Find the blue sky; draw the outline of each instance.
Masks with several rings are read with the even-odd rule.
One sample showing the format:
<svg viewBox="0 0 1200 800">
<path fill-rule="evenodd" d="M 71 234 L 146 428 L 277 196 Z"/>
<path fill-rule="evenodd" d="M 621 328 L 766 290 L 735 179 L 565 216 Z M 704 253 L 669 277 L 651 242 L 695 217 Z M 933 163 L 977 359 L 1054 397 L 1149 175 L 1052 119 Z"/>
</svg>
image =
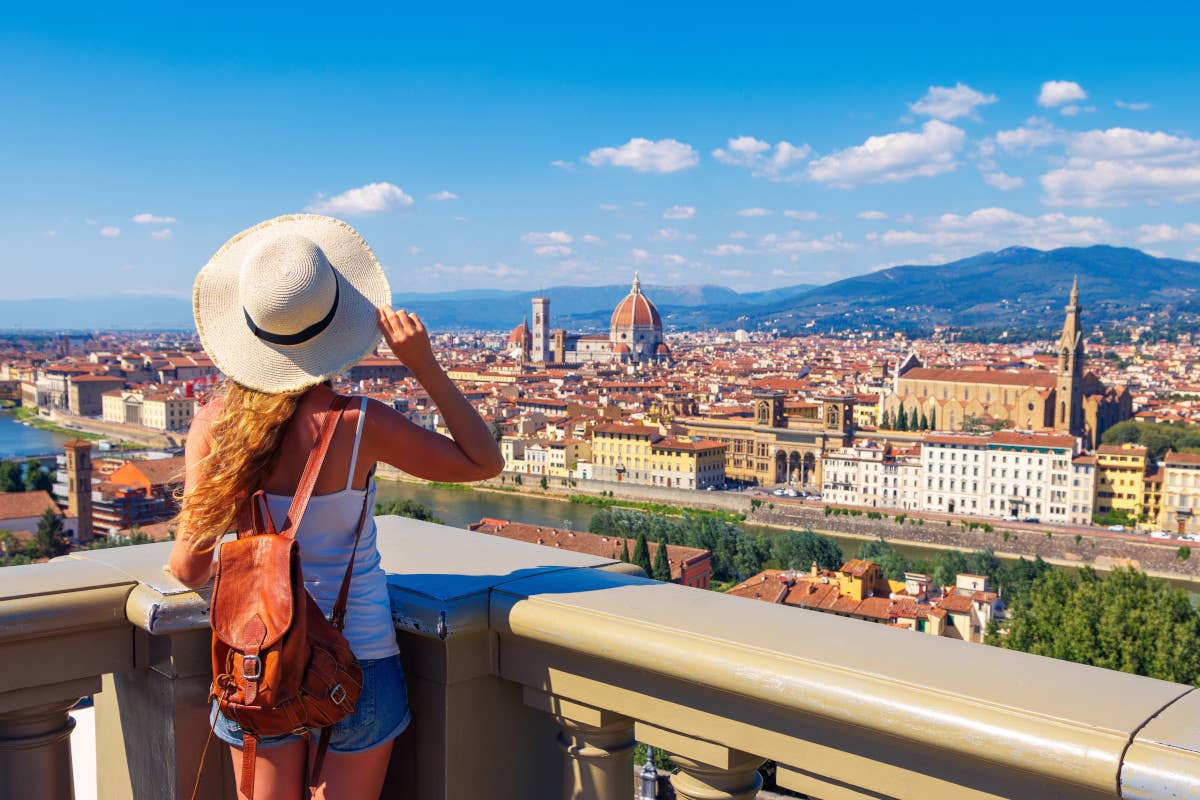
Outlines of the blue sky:
<svg viewBox="0 0 1200 800">
<path fill-rule="evenodd" d="M 310 208 L 346 218 L 371 242 L 398 293 L 484 287 L 511 288 L 625 282 L 637 268 L 647 283 L 713 282 L 743 289 L 825 282 L 899 263 L 933 263 L 1016 244 L 1044 247 L 1107 242 L 1200 261 L 1200 62 L 1194 40 L 1200 14 L 1186 4 L 1108 15 L 1097 4 L 1006 4 L 1004 18 L 954 5 L 861 4 L 850 11 L 779 4 L 537 5 L 457 5 L 452 12 L 425 14 L 290 3 L 251 11 L 214 3 L 192 17 L 154 7 L 61 6 L 53 17 L 8 11 L 0 26 L 0 94 L 7 117 L 0 130 L 0 234 L 10 248 L 0 299 L 142 293 L 188 296 L 195 272 L 228 237 L 264 218 Z"/>
</svg>

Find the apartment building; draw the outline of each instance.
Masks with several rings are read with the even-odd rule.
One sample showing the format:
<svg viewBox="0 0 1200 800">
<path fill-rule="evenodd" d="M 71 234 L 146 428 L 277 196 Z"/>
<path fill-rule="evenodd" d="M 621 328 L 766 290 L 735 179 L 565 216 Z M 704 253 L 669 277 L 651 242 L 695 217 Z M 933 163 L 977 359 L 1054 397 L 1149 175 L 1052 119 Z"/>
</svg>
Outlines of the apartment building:
<svg viewBox="0 0 1200 800">
<path fill-rule="evenodd" d="M 931 434 L 925 437 L 921 451 L 923 510 L 1000 517 L 1036 518 L 1048 522 L 1068 522 L 1072 520 L 1073 460 L 1078 450 L 1078 439 L 1066 434 L 1033 433 L 1010 431 L 1001 431 L 984 435 Z M 1075 511 L 1076 519 L 1083 512 Z"/>
<path fill-rule="evenodd" d="M 1091 525 L 1095 511 L 1095 496 L 1096 490 L 1095 481 L 1097 460 L 1094 454 L 1078 456 L 1072 460 L 1069 523 L 1077 525 Z"/>
<path fill-rule="evenodd" d="M 725 483 L 725 457 L 727 444 L 698 437 L 666 437 L 655 426 L 606 424 L 594 428 L 591 452 L 591 472 L 596 479 L 692 489 L 702 489 L 710 485 L 719 485 Z"/>
<path fill-rule="evenodd" d="M 1166 454 L 1162 466 L 1162 497 L 1159 524 L 1161 529 L 1180 533 L 1195 534 L 1200 533 L 1200 454 L 1171 452 Z"/>
<path fill-rule="evenodd" d="M 1115 511 L 1123 512 L 1136 520 L 1144 514 L 1145 477 L 1151 469 L 1146 446 L 1128 443 L 1118 445 L 1102 445 L 1096 449 L 1096 513 L 1103 514 Z"/>
<path fill-rule="evenodd" d="M 195 398 L 167 392 L 145 392 L 141 390 L 113 390 L 102 393 L 102 417 L 105 421 L 136 425 L 166 431 L 187 431 L 195 412 Z"/>
<path fill-rule="evenodd" d="M 822 498 L 829 503 L 912 510 L 920 509 L 920 485 L 921 471 L 920 448 L 898 449 L 873 441 L 857 441 L 851 446 L 836 449 L 825 456 L 823 464 Z"/>
</svg>

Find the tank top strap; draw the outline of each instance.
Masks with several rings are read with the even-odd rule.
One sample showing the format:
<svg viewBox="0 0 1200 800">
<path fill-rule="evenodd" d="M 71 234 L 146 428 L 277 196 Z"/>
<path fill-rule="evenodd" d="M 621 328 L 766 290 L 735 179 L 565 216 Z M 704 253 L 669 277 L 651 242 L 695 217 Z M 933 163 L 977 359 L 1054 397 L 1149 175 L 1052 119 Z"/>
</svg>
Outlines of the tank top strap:
<svg viewBox="0 0 1200 800">
<path fill-rule="evenodd" d="M 362 396 L 360 404 L 360 409 L 357 422 L 355 437 L 351 458 L 346 487 L 346 490 L 351 490 L 356 468 L 357 457 L 359 450 L 366 412 L 367 406 L 367 396 Z"/>
</svg>

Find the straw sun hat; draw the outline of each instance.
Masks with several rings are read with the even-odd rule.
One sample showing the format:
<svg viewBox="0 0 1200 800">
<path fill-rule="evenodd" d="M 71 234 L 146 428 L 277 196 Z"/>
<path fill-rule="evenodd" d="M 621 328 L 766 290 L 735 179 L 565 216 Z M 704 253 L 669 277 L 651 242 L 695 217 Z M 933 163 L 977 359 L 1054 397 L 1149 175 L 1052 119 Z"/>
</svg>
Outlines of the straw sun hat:
<svg viewBox="0 0 1200 800">
<path fill-rule="evenodd" d="M 318 383 L 371 353 L 379 339 L 375 308 L 390 304 L 390 289 L 385 276 L 369 246 L 355 230 L 340 220 L 318 215 L 304 214 L 279 217 L 259 224 L 232 237 L 197 275 L 193 295 L 194 316 L 202 345 L 217 367 L 230 379 L 248 388 L 271 393 L 295 391 Z"/>
</svg>

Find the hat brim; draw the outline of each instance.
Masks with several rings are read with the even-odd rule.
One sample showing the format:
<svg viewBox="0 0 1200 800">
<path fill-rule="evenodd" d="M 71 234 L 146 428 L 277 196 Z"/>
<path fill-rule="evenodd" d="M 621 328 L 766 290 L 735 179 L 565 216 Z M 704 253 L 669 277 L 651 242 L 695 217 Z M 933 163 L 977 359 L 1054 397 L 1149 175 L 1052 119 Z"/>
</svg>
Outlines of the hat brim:
<svg viewBox="0 0 1200 800">
<path fill-rule="evenodd" d="M 316 384 L 340 372 L 374 350 L 380 337 L 375 310 L 392 302 L 388 281 L 369 246 L 351 226 L 335 218 L 310 214 L 280 216 L 261 223 L 234 236 L 212 258 L 196 277 L 193 294 L 193 312 L 202 346 L 224 376 L 248 388 L 269 393 L 296 391 Z M 266 239 L 286 234 L 299 234 L 318 244 L 333 268 L 339 284 L 339 297 L 334 318 L 321 333 L 297 345 L 276 345 L 258 338 L 248 325 L 238 289 L 241 266 L 246 257 Z"/>
</svg>

